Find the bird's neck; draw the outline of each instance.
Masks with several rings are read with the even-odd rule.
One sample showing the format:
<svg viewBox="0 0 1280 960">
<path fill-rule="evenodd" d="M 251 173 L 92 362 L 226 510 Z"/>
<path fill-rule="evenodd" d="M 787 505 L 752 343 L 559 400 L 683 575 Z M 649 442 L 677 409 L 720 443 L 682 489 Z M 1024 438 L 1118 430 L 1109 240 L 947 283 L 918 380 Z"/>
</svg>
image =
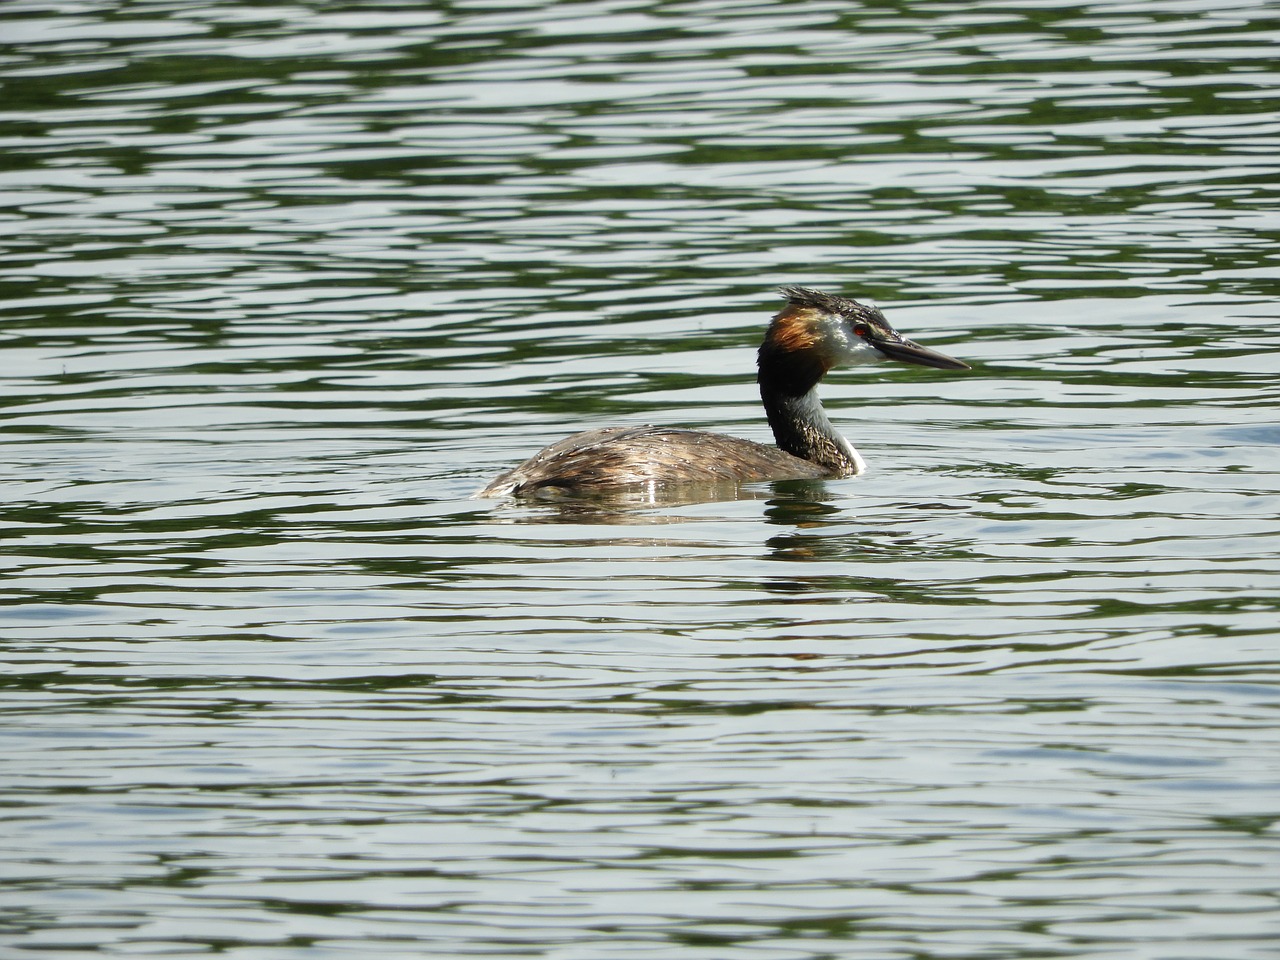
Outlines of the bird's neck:
<svg viewBox="0 0 1280 960">
<path fill-rule="evenodd" d="M 855 449 L 830 423 L 817 393 L 817 386 L 827 368 L 819 362 L 787 362 L 762 350 L 758 380 L 763 404 L 778 447 L 786 452 L 829 469 L 835 476 L 852 476 L 865 471 L 865 463 Z"/>
</svg>

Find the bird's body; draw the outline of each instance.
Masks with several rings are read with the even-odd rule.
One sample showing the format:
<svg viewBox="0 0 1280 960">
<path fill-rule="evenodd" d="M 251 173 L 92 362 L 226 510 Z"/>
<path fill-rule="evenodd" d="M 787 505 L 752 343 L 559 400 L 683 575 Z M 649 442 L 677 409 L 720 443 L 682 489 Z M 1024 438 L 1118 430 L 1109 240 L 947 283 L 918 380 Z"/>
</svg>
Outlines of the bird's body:
<svg viewBox="0 0 1280 960">
<path fill-rule="evenodd" d="M 861 456 L 828 421 L 815 389 L 818 383 L 832 366 L 893 359 L 946 369 L 966 369 L 968 365 L 905 339 L 892 328 L 879 311 L 850 300 L 799 287 L 783 288 L 788 303 L 770 324 L 758 356 L 758 380 L 762 399 L 777 447 L 721 434 L 657 426 L 613 427 L 586 431 L 555 442 L 484 487 L 477 497 L 526 496 L 542 492 L 581 493 L 646 485 L 733 484 L 756 481 L 855 476 L 866 468 Z"/>
<path fill-rule="evenodd" d="M 506 492 L 517 494 L 528 492 L 525 485 L 542 476 L 553 477 L 558 488 L 641 485 L 652 481 L 714 484 L 740 482 L 748 476 L 776 479 L 818 478 L 831 475 L 828 469 L 770 446 L 730 436 L 694 430 L 647 425 L 632 427 L 610 427 L 578 433 L 548 446 L 517 468 L 495 480 L 482 495 L 491 496 Z M 502 488 L 511 483 L 517 484 L 508 492 Z"/>
</svg>

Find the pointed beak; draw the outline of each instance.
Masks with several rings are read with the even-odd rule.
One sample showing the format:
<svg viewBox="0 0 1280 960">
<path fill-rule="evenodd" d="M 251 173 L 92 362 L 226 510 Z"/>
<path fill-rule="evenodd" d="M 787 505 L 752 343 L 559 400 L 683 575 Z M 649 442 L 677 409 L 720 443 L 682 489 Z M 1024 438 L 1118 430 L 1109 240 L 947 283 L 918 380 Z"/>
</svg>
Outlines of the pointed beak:
<svg viewBox="0 0 1280 960">
<path fill-rule="evenodd" d="M 968 364 L 941 353 L 920 345 L 908 339 L 903 338 L 898 340 L 882 339 L 868 339 L 868 342 L 888 358 L 914 364 L 943 369 L 970 369 Z"/>
</svg>

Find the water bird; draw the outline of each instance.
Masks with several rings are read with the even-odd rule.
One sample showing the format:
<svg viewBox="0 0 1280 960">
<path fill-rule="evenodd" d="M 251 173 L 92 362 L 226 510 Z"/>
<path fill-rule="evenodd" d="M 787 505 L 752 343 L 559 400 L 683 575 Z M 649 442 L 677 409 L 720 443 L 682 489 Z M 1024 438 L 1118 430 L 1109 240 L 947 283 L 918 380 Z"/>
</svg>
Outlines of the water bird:
<svg viewBox="0 0 1280 960">
<path fill-rule="evenodd" d="M 661 426 L 610 427 L 584 431 L 555 442 L 492 481 L 474 496 L 481 498 L 586 494 L 643 486 L 739 484 L 743 482 L 855 476 L 866 470 L 863 458 L 831 424 L 817 394 L 817 385 L 832 367 L 893 360 L 942 369 L 969 369 L 967 364 L 901 336 L 878 309 L 847 298 L 799 286 L 785 286 L 780 291 L 787 303 L 772 319 L 758 353 L 758 383 L 765 412 L 775 439 L 776 447 L 721 434 Z"/>
</svg>

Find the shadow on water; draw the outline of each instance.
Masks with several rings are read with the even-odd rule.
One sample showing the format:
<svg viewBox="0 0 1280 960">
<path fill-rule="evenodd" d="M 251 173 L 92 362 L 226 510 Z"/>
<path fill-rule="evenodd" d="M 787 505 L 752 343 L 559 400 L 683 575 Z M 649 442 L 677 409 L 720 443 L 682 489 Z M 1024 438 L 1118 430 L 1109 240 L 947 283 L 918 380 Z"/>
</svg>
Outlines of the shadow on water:
<svg viewBox="0 0 1280 960">
<path fill-rule="evenodd" d="M 761 515 L 764 523 L 796 529 L 817 528 L 837 520 L 845 520 L 849 493 L 830 484 L 848 482 L 800 479 L 756 484 L 704 484 L 658 485 L 569 494 L 543 491 L 534 497 L 475 501 L 490 507 L 477 509 L 472 515 L 500 524 L 567 523 L 617 525 L 661 525 L 694 521 L 705 518 L 680 512 L 684 508 L 738 501 L 757 501 L 766 504 Z M 898 504 L 897 510 L 931 510 L 946 506 L 935 502 Z"/>
</svg>

